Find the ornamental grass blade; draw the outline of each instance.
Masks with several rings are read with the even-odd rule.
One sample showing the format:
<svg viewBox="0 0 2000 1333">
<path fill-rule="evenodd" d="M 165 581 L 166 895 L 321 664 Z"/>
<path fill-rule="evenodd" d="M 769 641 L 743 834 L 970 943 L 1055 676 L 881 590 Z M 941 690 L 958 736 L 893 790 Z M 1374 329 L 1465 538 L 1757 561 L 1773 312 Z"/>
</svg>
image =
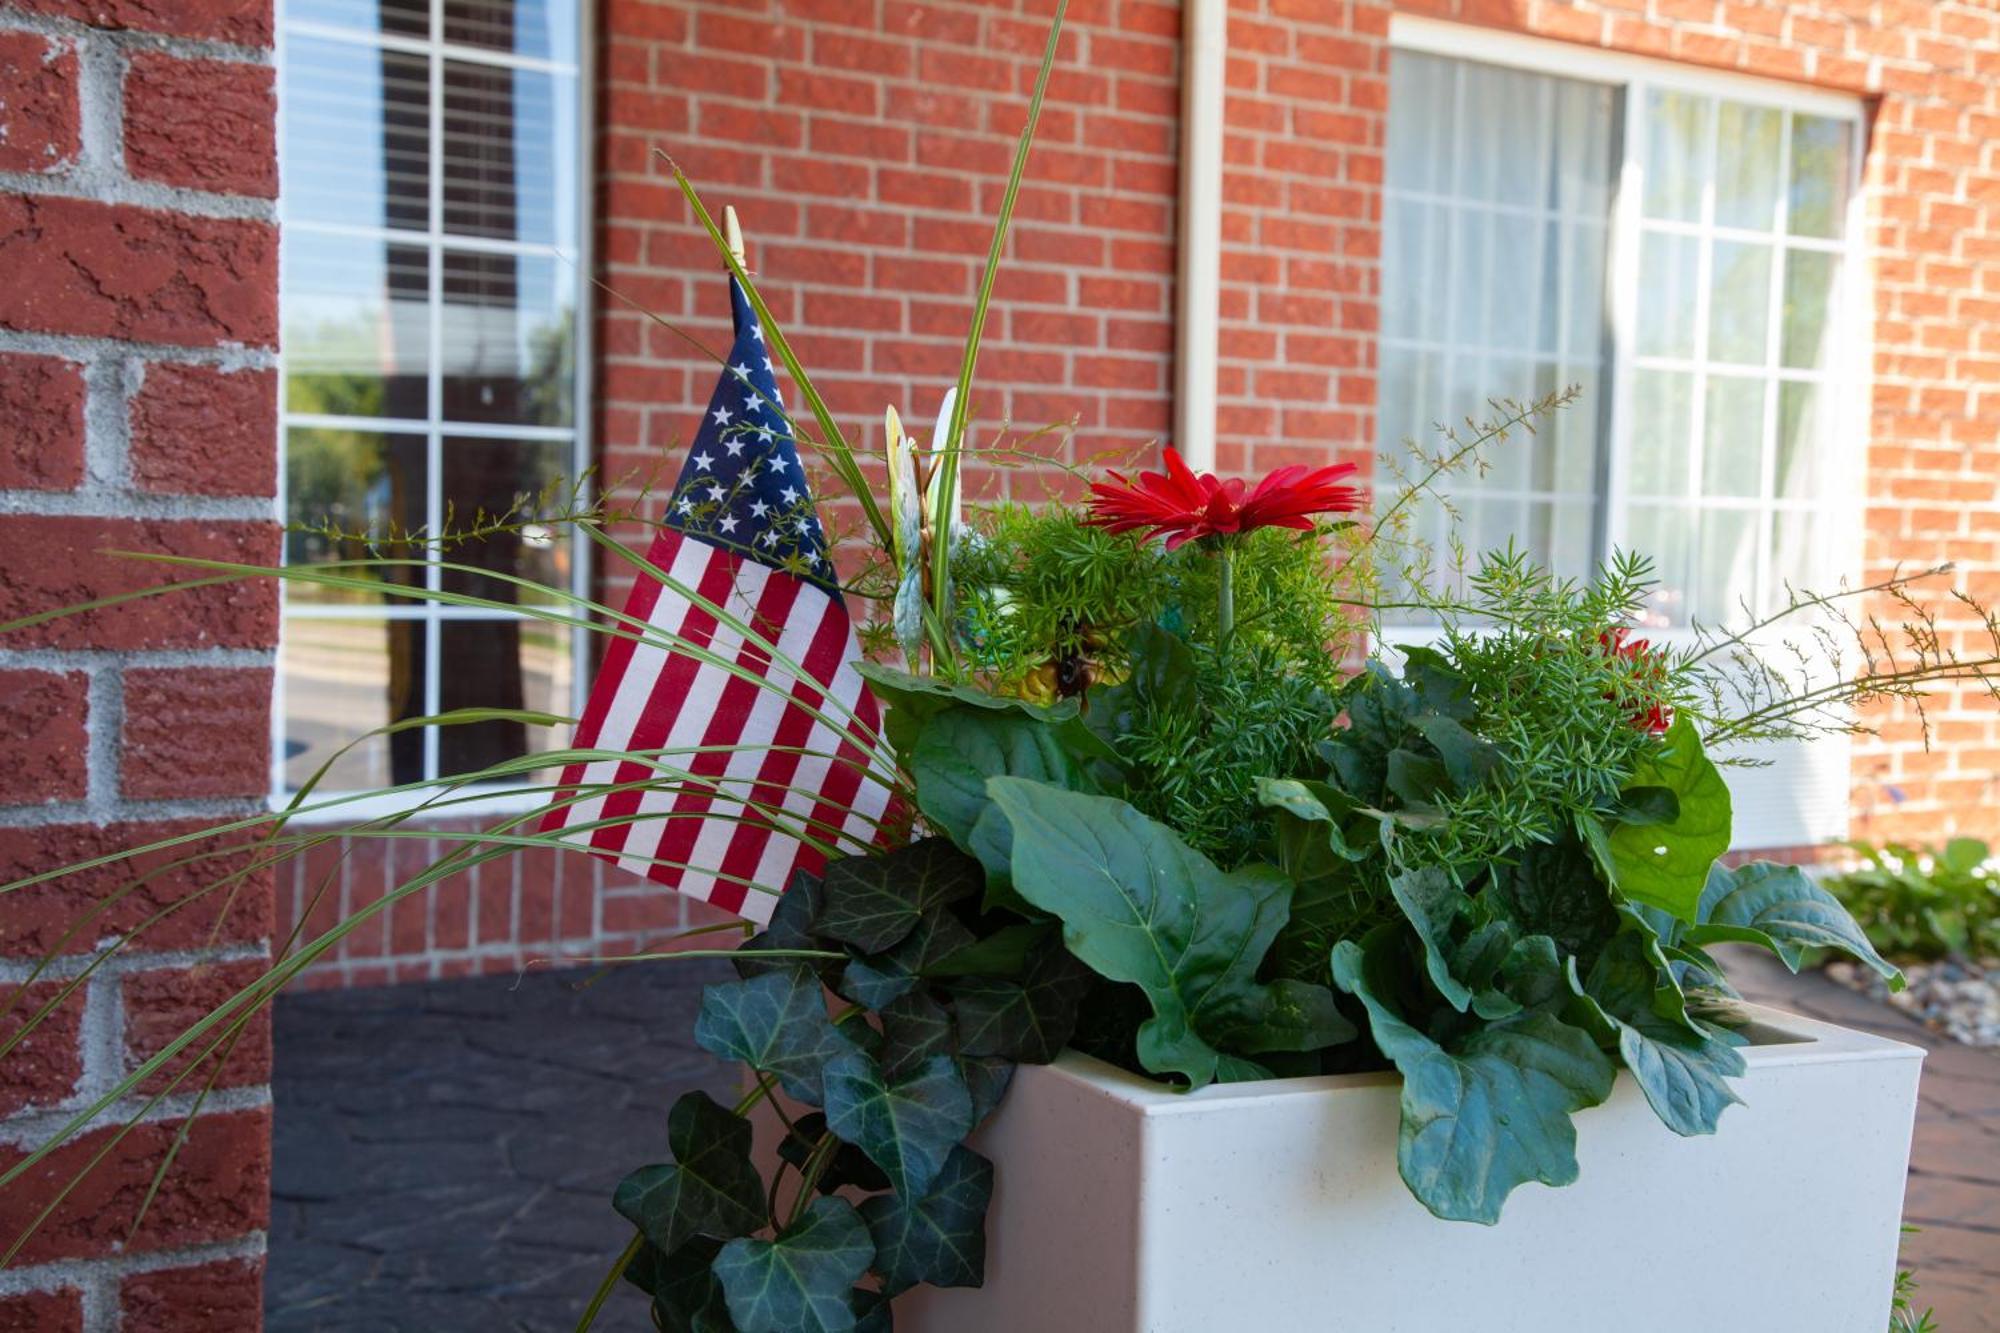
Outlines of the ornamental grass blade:
<svg viewBox="0 0 2000 1333">
<path fill-rule="evenodd" d="M 803 1218 L 771 1240 L 735 1239 L 723 1248 L 712 1268 L 724 1289 L 730 1314 L 741 1333 L 853 1333 L 857 1320 L 850 1293 L 875 1257 L 867 1228 L 850 1203 L 836 1197 L 821 1197 L 810 1204 Z"/>
<path fill-rule="evenodd" d="M 668 1114 L 668 1140 L 674 1161 L 642 1167 L 625 1176 L 612 1197 L 615 1210 L 638 1227 L 661 1253 L 671 1256 L 689 1239 L 699 1235 L 720 1241 L 751 1234 L 767 1223 L 763 1180 L 749 1158 L 752 1136 L 750 1123 L 713 1101 L 705 1092 L 691 1091 L 678 1099 Z"/>
<path fill-rule="evenodd" d="M 882 1275 L 884 1291 L 889 1297 L 922 1283 L 940 1287 L 980 1287 L 984 1282 L 986 1241 L 984 1223 L 993 1188 L 993 1163 L 961 1145 L 954 1148 L 928 1194 L 914 1202 L 895 1194 L 878 1195 L 863 1201 L 859 1209 L 876 1247 L 875 1268 Z"/>
</svg>

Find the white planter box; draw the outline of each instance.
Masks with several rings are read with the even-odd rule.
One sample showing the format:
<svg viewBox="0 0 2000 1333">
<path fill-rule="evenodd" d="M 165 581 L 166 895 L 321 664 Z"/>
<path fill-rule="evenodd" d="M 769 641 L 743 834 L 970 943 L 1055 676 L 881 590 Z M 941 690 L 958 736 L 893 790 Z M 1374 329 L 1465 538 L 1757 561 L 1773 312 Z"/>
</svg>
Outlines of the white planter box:
<svg viewBox="0 0 2000 1333">
<path fill-rule="evenodd" d="M 1000 1110 L 973 1142 L 998 1164 L 983 1290 L 914 1290 L 896 1302 L 897 1333 L 1543 1333 L 1558 1329 L 1614 1329 L 1621 1333 L 1758 1330 L 1770 1333 L 1881 1333 L 1886 1325 L 1922 1050 L 1905 1044 L 1756 1007 L 1745 1076 L 1716 1136 L 1682 1139 L 1660 1124 L 1629 1077 L 1621 1074 L 1609 1102 L 1577 1116 L 1580 1181 L 1562 1190 L 1526 1185 L 1512 1194 L 1497 1227 L 1436 1220 L 1412 1198 L 1395 1172 L 1399 1079 L 1388 1073 L 1235 1084 L 1180 1096 L 1084 1056 L 1020 1070 Z"/>
</svg>

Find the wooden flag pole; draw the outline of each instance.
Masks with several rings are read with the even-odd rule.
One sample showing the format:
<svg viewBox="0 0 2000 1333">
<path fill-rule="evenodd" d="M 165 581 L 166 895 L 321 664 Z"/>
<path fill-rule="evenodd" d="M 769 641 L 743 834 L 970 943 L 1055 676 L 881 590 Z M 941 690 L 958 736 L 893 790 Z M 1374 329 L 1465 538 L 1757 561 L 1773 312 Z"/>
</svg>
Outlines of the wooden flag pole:
<svg viewBox="0 0 2000 1333">
<path fill-rule="evenodd" d="M 723 222 L 724 237 L 729 250 L 738 265 L 747 269 L 743 234 L 737 213 L 732 204 L 724 207 Z"/>
</svg>

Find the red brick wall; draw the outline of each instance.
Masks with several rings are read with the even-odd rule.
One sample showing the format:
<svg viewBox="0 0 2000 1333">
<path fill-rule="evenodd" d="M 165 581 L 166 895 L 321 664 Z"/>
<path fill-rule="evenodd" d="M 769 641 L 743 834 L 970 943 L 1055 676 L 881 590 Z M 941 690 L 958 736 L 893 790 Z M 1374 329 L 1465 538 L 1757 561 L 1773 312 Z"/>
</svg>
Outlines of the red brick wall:
<svg viewBox="0 0 2000 1333">
<path fill-rule="evenodd" d="M 266 561 L 274 556 L 276 248 L 270 9 L 267 0 L 190 0 L 186 3 L 3 0 L 0 16 L 0 406 L 8 438 L 0 470 L 0 621 L 153 583 L 160 571 L 106 554 L 115 548 Z M 259 806 L 269 778 L 268 693 L 276 607 L 270 590 L 236 587 L 179 594 L 0 635 L 0 882 L 206 825 Z M 71 988 L 49 1019 L 0 1063 L 0 1170 L 13 1165 L 204 1011 L 257 973 L 269 952 L 271 884 L 251 875 L 226 903 L 211 869 L 158 857 L 8 894 L 0 916 L 0 1035 Z M 269 1166 L 268 1026 L 246 1028 L 141 1227 L 129 1236 L 139 1201 L 210 1071 L 177 1086 L 79 1185 L 0 1279 L 0 1329 L 247 1330 L 257 1328 Z M 0 1243 L 9 1243 L 147 1099 L 128 1096 L 101 1128 L 68 1145 L 0 1193 Z M 130 932 L 127 948 L 100 956 L 102 946 Z M 36 959 L 57 961 L 24 987 Z"/>
</svg>

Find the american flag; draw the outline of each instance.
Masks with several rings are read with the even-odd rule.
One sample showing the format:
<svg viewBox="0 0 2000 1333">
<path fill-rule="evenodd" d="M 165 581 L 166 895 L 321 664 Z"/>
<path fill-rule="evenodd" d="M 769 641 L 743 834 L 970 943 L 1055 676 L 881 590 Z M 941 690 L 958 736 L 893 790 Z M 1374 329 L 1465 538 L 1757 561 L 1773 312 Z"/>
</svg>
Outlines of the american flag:
<svg viewBox="0 0 2000 1333">
<path fill-rule="evenodd" d="M 817 869 L 825 857 L 795 833 L 854 852 L 871 844 L 889 789 L 865 774 L 871 762 L 885 775 L 878 706 L 851 664 L 861 656 L 754 311 L 732 275 L 735 341 L 647 557 L 669 582 L 641 573 L 624 612 L 654 629 L 646 642 L 614 636 L 575 736 L 576 748 L 630 752 L 632 759 L 571 765 L 562 776 L 563 803 L 545 818 L 544 829 L 595 825 L 570 835 L 623 868 L 764 924 L 795 868 Z M 688 654 L 680 640 L 740 666 L 753 680 Z M 702 599 L 728 613 L 721 619 L 699 605 Z M 686 780 L 660 770 L 661 764 L 687 771 Z"/>
</svg>

